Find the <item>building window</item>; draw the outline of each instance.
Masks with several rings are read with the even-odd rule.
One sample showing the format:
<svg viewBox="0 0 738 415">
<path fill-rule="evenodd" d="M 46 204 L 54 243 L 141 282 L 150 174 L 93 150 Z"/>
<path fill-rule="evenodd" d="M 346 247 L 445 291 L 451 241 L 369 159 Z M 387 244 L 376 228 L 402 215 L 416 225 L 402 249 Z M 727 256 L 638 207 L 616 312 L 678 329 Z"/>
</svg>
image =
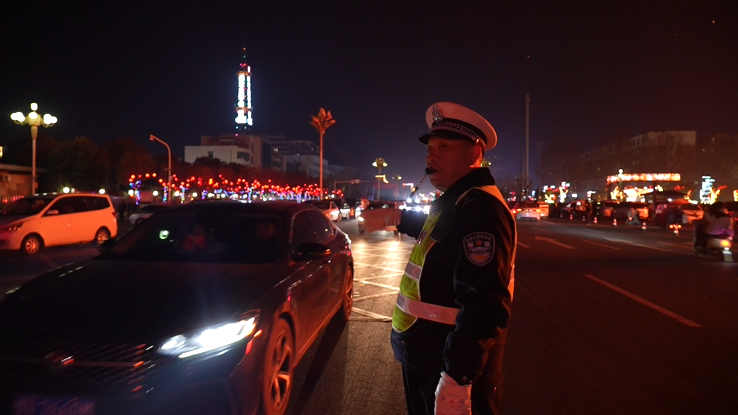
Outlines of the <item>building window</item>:
<svg viewBox="0 0 738 415">
<path fill-rule="evenodd" d="M 250 159 L 250 154 L 246 152 L 237 152 L 237 157 L 238 159 L 242 159 L 246 161 L 249 161 Z"/>
<path fill-rule="evenodd" d="M 211 158 L 211 160 L 214 156 L 213 152 L 211 151 L 209 151 L 207 152 L 208 158 Z"/>
</svg>

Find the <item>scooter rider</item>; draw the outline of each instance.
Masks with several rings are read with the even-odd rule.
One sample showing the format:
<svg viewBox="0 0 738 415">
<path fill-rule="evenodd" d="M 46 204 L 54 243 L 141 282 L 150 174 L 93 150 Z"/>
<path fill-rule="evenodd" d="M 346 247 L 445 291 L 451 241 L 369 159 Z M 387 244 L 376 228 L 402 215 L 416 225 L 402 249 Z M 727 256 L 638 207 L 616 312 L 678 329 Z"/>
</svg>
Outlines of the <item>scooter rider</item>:
<svg viewBox="0 0 738 415">
<path fill-rule="evenodd" d="M 722 202 L 715 202 L 708 210 L 705 215 L 704 220 L 698 224 L 695 234 L 695 248 L 703 248 L 707 245 L 708 238 L 713 237 L 720 238 L 733 237 L 734 233 L 732 226 L 732 220 Z"/>
</svg>

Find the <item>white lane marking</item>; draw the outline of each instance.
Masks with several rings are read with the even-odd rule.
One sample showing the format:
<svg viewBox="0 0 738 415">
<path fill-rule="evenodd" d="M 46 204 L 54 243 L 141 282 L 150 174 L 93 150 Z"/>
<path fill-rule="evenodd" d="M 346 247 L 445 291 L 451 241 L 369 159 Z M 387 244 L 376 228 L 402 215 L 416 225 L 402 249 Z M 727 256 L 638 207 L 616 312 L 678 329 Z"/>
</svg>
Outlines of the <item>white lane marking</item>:
<svg viewBox="0 0 738 415">
<path fill-rule="evenodd" d="M 370 285 L 379 287 L 393 290 L 395 291 L 399 291 L 399 287 L 385 284 L 378 283 L 370 281 L 363 280 L 359 280 L 360 283 L 366 285 Z"/>
<path fill-rule="evenodd" d="M 526 248 L 530 248 L 531 247 L 521 242 L 517 242 L 517 244 L 521 246 Z"/>
<path fill-rule="evenodd" d="M 677 314 L 655 304 L 618 287 L 589 274 L 584 274 L 584 276 L 607 287 L 628 297 L 657 311 L 658 311 L 680 322 L 694 328 L 701 328 L 703 326 Z"/>
<path fill-rule="evenodd" d="M 395 268 L 385 267 L 380 265 L 368 264 L 356 263 L 355 261 L 354 266 L 357 267 L 371 267 L 386 270 L 400 273 L 404 273 L 404 268 L 398 269 L 399 268 Z"/>
<path fill-rule="evenodd" d="M 605 238 L 605 239 L 610 241 L 613 242 L 618 242 L 634 246 L 647 248 L 664 252 L 671 252 L 671 250 L 663 249 L 657 247 L 646 245 L 635 243 L 629 241 L 617 239 Z"/>
<path fill-rule="evenodd" d="M 563 247 L 567 249 L 574 250 L 578 249 L 578 248 L 559 242 L 552 238 L 543 237 L 539 236 L 535 236 L 535 239 L 551 243 L 552 244 Z"/>
<path fill-rule="evenodd" d="M 587 240 L 583 239 L 584 242 L 599 246 L 608 248 L 610 249 L 622 251 L 622 249 L 620 248 L 615 247 Z"/>
<path fill-rule="evenodd" d="M 361 301 L 389 296 L 392 295 L 396 295 L 398 294 L 394 291 L 390 292 L 378 294 L 377 294 L 361 297 L 354 297 L 354 303 Z"/>
<path fill-rule="evenodd" d="M 535 227 L 532 228 L 533 230 L 537 230 L 543 232 L 547 232 L 547 231 L 541 228 Z"/>
<path fill-rule="evenodd" d="M 391 273 L 393 274 L 379 275 L 380 276 L 365 277 L 359 278 L 355 276 L 355 282 L 360 282 L 374 280 L 378 279 L 395 278 L 402 277 L 403 273 Z"/>
<path fill-rule="evenodd" d="M 371 317 L 372 320 L 386 321 L 390 321 L 393 319 L 389 316 L 385 316 L 380 314 L 357 308 L 353 307 L 352 312 L 353 312 L 364 315 L 365 316 Z M 357 320 L 364 320 L 366 319 L 358 318 L 360 319 L 355 319 Z M 349 319 L 354 320 L 353 317 Z"/>
</svg>

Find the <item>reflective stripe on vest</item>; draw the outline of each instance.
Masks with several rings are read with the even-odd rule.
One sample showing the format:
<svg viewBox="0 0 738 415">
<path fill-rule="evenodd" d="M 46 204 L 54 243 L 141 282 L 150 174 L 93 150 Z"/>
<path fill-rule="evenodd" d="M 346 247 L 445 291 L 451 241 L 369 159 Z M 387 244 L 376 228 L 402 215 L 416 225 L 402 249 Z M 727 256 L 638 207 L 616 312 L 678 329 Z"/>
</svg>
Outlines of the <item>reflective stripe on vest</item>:
<svg viewBox="0 0 738 415">
<path fill-rule="evenodd" d="M 422 274 L 422 270 L 426 255 L 434 245 L 434 241 L 428 236 L 436 225 L 440 212 L 427 217 L 417 243 L 413 250 L 400 283 L 396 305 L 393 311 L 392 324 L 394 331 L 403 332 L 407 330 L 420 318 L 444 324 L 455 324 L 455 318 L 460 309 L 431 304 L 422 302 L 420 296 L 420 281 Z M 470 189 L 457 198 L 456 205 L 471 189 L 480 189 L 502 201 L 503 206 L 508 206 L 496 186 L 484 186 Z M 511 258 L 511 270 L 508 288 L 512 299 L 514 288 L 514 267 L 517 244 L 517 231 L 514 230 L 513 252 Z M 515 219 L 510 210 L 506 209 L 509 214 L 515 224 Z"/>
<path fill-rule="evenodd" d="M 440 215 L 440 212 L 428 215 L 410 257 L 404 274 L 400 282 L 399 293 L 403 298 L 415 301 L 420 302 L 420 289 L 419 284 L 426 255 L 436 242 L 429 236 L 435 226 Z M 407 330 L 417 319 L 417 317 L 397 306 L 397 303 L 393 311 L 392 324 L 394 330 L 401 332 Z"/>
<path fill-rule="evenodd" d="M 399 308 L 404 312 L 413 316 L 440 323 L 446 324 L 455 325 L 455 319 L 460 309 L 431 304 L 413 300 L 406 297 L 401 294 L 398 294 L 396 305 Z"/>
</svg>

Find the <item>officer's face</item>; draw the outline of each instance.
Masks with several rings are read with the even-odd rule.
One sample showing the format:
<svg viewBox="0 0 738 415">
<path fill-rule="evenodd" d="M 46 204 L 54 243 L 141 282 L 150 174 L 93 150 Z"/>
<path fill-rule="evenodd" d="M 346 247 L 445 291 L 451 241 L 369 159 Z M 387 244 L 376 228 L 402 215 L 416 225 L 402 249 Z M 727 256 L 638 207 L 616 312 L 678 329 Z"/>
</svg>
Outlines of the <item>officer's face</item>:
<svg viewBox="0 0 738 415">
<path fill-rule="evenodd" d="M 439 190 L 445 191 L 452 185 L 462 177 L 469 173 L 478 164 L 476 161 L 480 151 L 479 146 L 464 140 L 452 140 L 436 137 L 432 137 L 428 140 L 427 149 L 426 166 L 435 169 L 434 173 L 428 175 L 433 186 Z"/>
</svg>

